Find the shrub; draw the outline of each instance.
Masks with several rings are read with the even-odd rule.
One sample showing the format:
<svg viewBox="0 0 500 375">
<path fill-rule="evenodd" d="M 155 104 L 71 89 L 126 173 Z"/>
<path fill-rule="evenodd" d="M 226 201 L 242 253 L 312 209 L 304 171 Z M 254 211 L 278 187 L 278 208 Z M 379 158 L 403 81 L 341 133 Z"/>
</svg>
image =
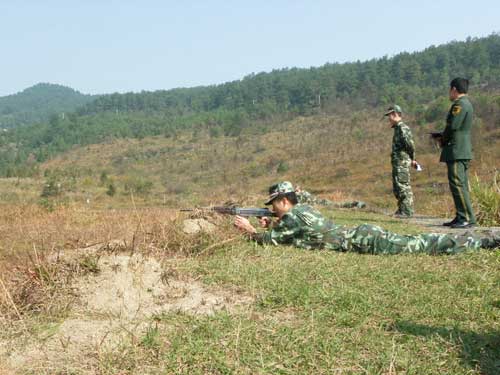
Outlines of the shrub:
<svg viewBox="0 0 500 375">
<path fill-rule="evenodd" d="M 493 180 L 490 184 L 481 182 L 476 174 L 471 184 L 471 190 L 472 200 L 478 223 L 485 226 L 496 226 L 500 225 L 500 188 L 498 184 L 498 171 L 495 171 Z"/>
<path fill-rule="evenodd" d="M 126 192 L 131 193 L 146 195 L 150 193 L 153 187 L 153 182 L 147 179 L 140 177 L 129 177 L 125 183 L 124 188 Z"/>
<path fill-rule="evenodd" d="M 289 168 L 288 164 L 284 161 L 280 161 L 280 162 L 277 168 L 277 173 L 283 173 L 287 172 Z"/>
<path fill-rule="evenodd" d="M 108 175 L 106 171 L 102 171 L 101 175 L 100 176 L 100 184 L 103 186 L 107 184 L 108 183 L 108 179 L 109 179 Z"/>
<path fill-rule="evenodd" d="M 106 192 L 107 195 L 111 197 L 113 197 L 115 195 L 116 191 L 116 189 L 113 183 L 110 183 Z"/>
<path fill-rule="evenodd" d="M 60 181 L 55 178 L 49 178 L 44 185 L 44 186 L 41 193 L 41 197 L 44 198 L 59 196 L 62 192 L 62 185 Z"/>
</svg>

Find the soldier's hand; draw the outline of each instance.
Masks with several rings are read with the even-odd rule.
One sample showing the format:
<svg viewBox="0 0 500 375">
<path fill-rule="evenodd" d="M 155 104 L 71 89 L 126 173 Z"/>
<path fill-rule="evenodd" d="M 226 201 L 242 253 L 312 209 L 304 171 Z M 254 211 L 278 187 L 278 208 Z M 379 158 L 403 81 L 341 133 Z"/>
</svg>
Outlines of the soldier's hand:
<svg viewBox="0 0 500 375">
<path fill-rule="evenodd" d="M 235 220 L 234 224 L 240 231 L 251 234 L 257 232 L 255 228 L 250 224 L 249 220 L 241 216 L 236 215 L 238 216 L 235 216 Z"/>
<path fill-rule="evenodd" d="M 260 218 L 259 219 L 259 223 L 262 228 L 268 228 L 270 226 L 272 221 L 271 218 L 267 217 L 262 217 Z"/>
</svg>

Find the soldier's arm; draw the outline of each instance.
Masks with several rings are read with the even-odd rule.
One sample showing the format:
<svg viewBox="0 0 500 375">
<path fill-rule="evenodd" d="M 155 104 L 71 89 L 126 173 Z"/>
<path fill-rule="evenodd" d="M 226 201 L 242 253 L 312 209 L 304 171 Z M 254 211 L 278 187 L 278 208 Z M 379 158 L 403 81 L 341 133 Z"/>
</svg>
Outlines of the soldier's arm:
<svg viewBox="0 0 500 375">
<path fill-rule="evenodd" d="M 460 103 L 454 103 L 450 109 L 447 120 L 447 124 L 443 134 L 442 140 L 442 144 L 445 145 L 453 138 L 453 133 L 461 127 L 467 114 L 467 112 Z"/>
<path fill-rule="evenodd" d="M 402 133 L 404 141 L 406 146 L 406 150 L 408 154 L 412 161 L 415 160 L 415 149 L 413 137 L 410 129 L 406 128 Z"/>
<path fill-rule="evenodd" d="M 464 122 L 464 121 L 468 114 L 468 111 L 459 103 L 457 103 L 452 106 L 451 110 L 451 114 L 450 129 L 454 131 L 459 130 Z"/>
<path fill-rule="evenodd" d="M 276 245 L 281 244 L 291 244 L 294 238 L 298 236 L 301 230 L 301 227 L 297 220 L 289 215 L 285 215 L 279 222 L 278 224 L 269 230 L 263 233 L 256 233 L 251 236 L 253 240 L 260 244 L 272 244 Z"/>
</svg>

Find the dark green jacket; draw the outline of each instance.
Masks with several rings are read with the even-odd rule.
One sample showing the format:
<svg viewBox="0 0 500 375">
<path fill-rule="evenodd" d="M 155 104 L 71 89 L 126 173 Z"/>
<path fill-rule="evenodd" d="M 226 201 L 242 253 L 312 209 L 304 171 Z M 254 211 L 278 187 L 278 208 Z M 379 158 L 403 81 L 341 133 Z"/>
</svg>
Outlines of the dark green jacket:
<svg viewBox="0 0 500 375">
<path fill-rule="evenodd" d="M 471 132 L 473 117 L 473 108 L 467 96 L 462 96 L 453 102 L 447 117 L 446 123 L 446 127 L 443 133 L 443 146 L 440 159 L 441 162 L 452 162 L 458 160 L 471 160 L 473 157 L 472 153 Z"/>
</svg>

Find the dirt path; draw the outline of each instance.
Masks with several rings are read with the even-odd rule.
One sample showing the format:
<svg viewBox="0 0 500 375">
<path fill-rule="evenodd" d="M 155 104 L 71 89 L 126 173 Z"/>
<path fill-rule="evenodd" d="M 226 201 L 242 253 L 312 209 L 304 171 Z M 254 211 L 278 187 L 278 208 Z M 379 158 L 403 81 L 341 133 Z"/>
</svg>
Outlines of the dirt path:
<svg viewBox="0 0 500 375">
<path fill-rule="evenodd" d="M 384 215 L 401 221 L 420 226 L 427 232 L 432 233 L 459 234 L 461 233 L 470 232 L 479 233 L 485 231 L 496 231 L 500 232 L 500 227 L 494 227 L 476 226 L 472 228 L 462 229 L 454 229 L 442 225 L 442 224 L 451 220 L 450 218 L 442 218 L 426 215 L 421 215 L 417 214 L 408 219 L 397 219 L 392 216 L 392 212 L 388 210 L 374 207 L 370 207 L 365 211 Z"/>
<path fill-rule="evenodd" d="M 416 215 L 407 221 L 411 222 L 410 223 L 418 225 L 422 227 L 426 228 L 427 231 L 431 232 L 446 233 L 450 233 L 454 234 L 464 232 L 480 232 L 488 230 L 496 231 L 500 231 L 500 227 L 489 227 L 477 226 L 472 228 L 464 229 L 454 229 L 441 225 L 445 222 L 450 220 L 446 219 L 429 216 L 420 215 Z"/>
</svg>

